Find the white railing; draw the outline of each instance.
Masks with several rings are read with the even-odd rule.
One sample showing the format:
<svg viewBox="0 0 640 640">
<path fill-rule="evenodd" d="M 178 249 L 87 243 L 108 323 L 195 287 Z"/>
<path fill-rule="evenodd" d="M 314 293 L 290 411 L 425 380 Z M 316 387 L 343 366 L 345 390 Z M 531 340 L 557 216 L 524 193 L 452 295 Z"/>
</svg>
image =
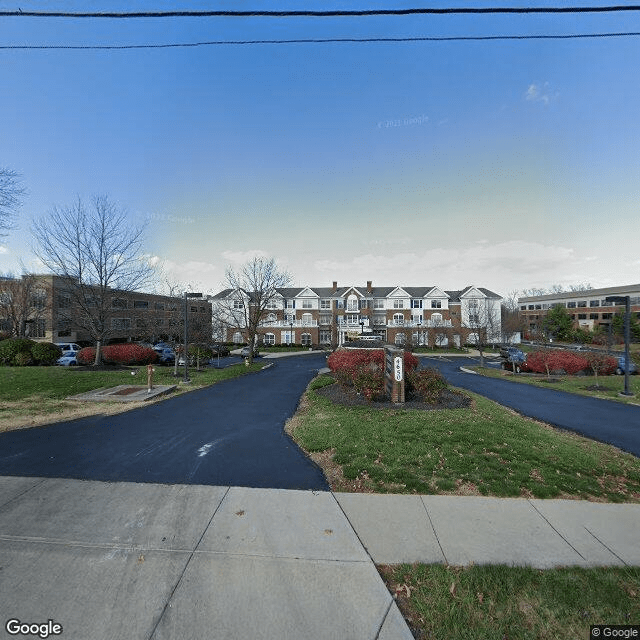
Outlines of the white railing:
<svg viewBox="0 0 640 640">
<path fill-rule="evenodd" d="M 301 320 L 296 320 L 292 322 L 283 320 L 276 320 L 274 321 L 264 321 L 260 323 L 260 327 L 279 327 L 285 329 L 290 328 L 293 323 L 293 328 L 306 327 L 318 327 L 318 321 L 316 320 L 305 321 Z"/>
</svg>

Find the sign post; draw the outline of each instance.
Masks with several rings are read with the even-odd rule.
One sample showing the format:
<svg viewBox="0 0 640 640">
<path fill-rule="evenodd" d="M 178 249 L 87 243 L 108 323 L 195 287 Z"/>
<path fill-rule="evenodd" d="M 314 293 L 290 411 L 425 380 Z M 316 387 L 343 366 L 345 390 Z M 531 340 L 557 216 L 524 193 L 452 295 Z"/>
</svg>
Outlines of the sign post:
<svg viewBox="0 0 640 640">
<path fill-rule="evenodd" d="M 387 346 L 385 348 L 385 391 L 393 403 L 405 403 L 405 398 L 404 351 L 405 350 Z"/>
</svg>

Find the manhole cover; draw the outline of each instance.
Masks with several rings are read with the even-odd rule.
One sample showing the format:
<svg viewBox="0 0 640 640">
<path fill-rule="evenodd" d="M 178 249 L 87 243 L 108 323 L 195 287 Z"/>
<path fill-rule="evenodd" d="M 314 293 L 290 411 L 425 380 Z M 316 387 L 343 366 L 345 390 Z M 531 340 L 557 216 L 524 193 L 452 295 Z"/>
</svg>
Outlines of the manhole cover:
<svg viewBox="0 0 640 640">
<path fill-rule="evenodd" d="M 127 387 L 114 392 L 109 395 L 129 395 L 140 391 L 140 388 L 136 387 Z"/>
</svg>

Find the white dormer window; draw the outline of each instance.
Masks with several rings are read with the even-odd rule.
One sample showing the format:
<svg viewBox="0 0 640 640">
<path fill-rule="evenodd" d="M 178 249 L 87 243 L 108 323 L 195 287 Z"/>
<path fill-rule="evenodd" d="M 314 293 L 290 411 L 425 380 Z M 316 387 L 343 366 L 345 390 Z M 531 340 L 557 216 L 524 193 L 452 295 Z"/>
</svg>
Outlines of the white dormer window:
<svg viewBox="0 0 640 640">
<path fill-rule="evenodd" d="M 236 310 L 240 310 L 244 308 L 244 304 L 242 300 L 240 299 L 235 299 L 233 302 L 233 309 Z"/>
<path fill-rule="evenodd" d="M 307 299 L 304 299 L 302 302 L 302 308 L 305 309 L 311 309 L 312 307 L 312 301 Z"/>
</svg>

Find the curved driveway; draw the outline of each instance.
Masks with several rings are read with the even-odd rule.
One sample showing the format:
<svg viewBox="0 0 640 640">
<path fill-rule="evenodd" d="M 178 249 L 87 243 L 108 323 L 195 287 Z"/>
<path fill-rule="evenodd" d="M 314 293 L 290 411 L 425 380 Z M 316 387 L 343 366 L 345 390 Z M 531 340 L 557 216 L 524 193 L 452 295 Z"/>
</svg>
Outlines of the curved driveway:
<svg viewBox="0 0 640 640">
<path fill-rule="evenodd" d="M 95 416 L 39 428 L 26 429 L 0 434 L 0 475 L 55 477 L 116 481 L 195 484 L 270 488 L 329 490 L 328 485 L 321 471 L 293 442 L 283 431 L 284 422 L 292 416 L 308 383 L 327 362 L 323 354 L 309 354 L 304 356 L 279 358 L 267 369 L 113 416 Z"/>
<path fill-rule="evenodd" d="M 627 405 L 611 401 L 584 397 L 551 389 L 544 389 L 527 384 L 466 373 L 459 370 L 461 366 L 478 366 L 478 361 L 474 359 L 462 358 L 441 359 L 437 358 L 420 357 L 422 367 L 437 367 L 451 384 L 477 393 L 515 410 L 523 415 L 540 420 L 557 427 L 573 431 L 599 441 L 611 444 L 640 457 L 640 407 Z"/>
</svg>

